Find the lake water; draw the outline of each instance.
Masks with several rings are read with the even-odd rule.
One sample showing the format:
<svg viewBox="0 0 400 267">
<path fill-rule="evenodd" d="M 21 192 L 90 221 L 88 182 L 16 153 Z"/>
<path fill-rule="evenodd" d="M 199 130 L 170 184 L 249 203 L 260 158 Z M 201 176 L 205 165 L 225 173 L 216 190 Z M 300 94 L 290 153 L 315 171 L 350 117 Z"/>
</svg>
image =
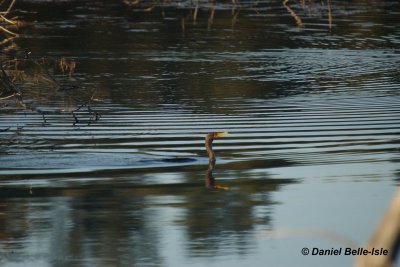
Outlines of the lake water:
<svg viewBox="0 0 400 267">
<path fill-rule="evenodd" d="M 392 197 L 400 180 L 400 5 L 398 1 L 304 2 L 254 1 L 210 3 L 182 1 L 178 2 L 142 2 L 130 6 L 121 1 L 25 1 L 17 2 L 14 12 L 29 25 L 14 30 L 20 35 L 12 40 L 19 49 L 31 52 L 29 60 L 22 60 L 20 67 L 29 78 L 19 84 L 29 108 L 21 108 L 12 97 L 0 101 L 0 266 L 25 266 L 352 266 L 353 256 L 303 256 L 302 248 L 330 249 L 362 246 L 370 237 Z M 42 78 L 29 61 L 39 62 L 44 57 L 52 61 L 63 57 L 78 62 L 72 76 L 57 71 L 53 76 L 63 88 Z M 206 187 L 208 161 L 204 146 L 205 133 L 228 130 L 228 135 L 214 141 L 217 162 L 213 174 L 218 188 Z"/>
</svg>

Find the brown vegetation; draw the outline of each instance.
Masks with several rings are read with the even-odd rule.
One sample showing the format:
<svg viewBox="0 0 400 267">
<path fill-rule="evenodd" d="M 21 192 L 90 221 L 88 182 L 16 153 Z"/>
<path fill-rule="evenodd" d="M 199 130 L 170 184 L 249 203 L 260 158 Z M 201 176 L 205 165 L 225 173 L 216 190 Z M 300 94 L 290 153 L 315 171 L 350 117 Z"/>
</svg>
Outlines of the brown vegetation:
<svg viewBox="0 0 400 267">
<path fill-rule="evenodd" d="M 3 36 L 0 42 L 0 107 L 10 106 L 14 99 L 16 108 L 29 109 L 42 115 L 44 124 L 47 123 L 46 116 L 46 112 L 36 107 L 36 105 L 30 101 L 25 101 L 24 92 L 24 88 L 28 87 L 47 88 L 53 88 L 53 91 L 66 93 L 79 88 L 79 86 L 73 83 L 73 75 L 77 67 L 77 62 L 75 59 L 59 58 L 37 58 L 28 51 L 23 50 L 17 45 L 15 41 L 19 36 L 16 32 L 18 28 L 27 24 L 22 21 L 16 16 L 12 16 L 12 10 L 17 0 L 8 1 L 4 0 L 0 1 L 0 20 L 0 32 Z M 94 95 L 82 102 L 78 97 L 71 93 L 67 96 L 68 101 L 75 103 L 74 108 L 62 109 L 59 111 L 71 113 L 73 124 L 81 123 L 89 124 L 100 119 L 100 115 L 91 107 L 91 101 Z M 0 131 L 6 131 L 11 128 L 8 127 Z M 47 90 L 50 96 L 51 90 Z"/>
</svg>

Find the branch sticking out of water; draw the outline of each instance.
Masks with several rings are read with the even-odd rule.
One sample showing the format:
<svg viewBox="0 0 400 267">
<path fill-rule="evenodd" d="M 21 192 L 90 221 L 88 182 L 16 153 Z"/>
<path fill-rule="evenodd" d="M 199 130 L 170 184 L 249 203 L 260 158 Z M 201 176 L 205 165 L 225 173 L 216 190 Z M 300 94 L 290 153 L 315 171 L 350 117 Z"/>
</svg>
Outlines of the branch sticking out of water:
<svg viewBox="0 0 400 267">
<path fill-rule="evenodd" d="M 4 14 L 2 15 L 7 15 L 11 10 L 15 4 L 16 2 L 16 0 L 12 0 L 9 5 L 6 11 L 4 12 L 0 12 Z M 5 0 L 4 0 L 0 3 L 2 4 L 6 2 Z"/>
<path fill-rule="evenodd" d="M 71 112 L 74 126 L 79 123 L 85 123 L 90 124 L 100 119 L 100 114 L 94 110 L 91 104 L 93 99 L 93 95 L 86 101 L 82 100 L 80 95 L 76 93 L 70 94 L 69 92 L 80 87 L 77 85 L 71 85 L 72 77 L 77 67 L 77 61 L 74 59 L 67 59 L 65 56 L 60 59 L 48 58 L 35 58 L 31 57 L 30 53 L 19 49 L 13 40 L 18 37 L 18 34 L 10 30 L 25 24 L 10 16 L 12 10 L 16 3 L 16 0 L 0 0 L 0 31 L 6 33 L 9 37 L 0 42 L 0 100 L 3 106 L 11 105 L 8 99 L 15 99 L 17 108 L 29 109 L 41 115 L 43 120 L 42 125 L 47 125 L 49 120 L 47 114 L 57 112 Z M 52 94 L 66 100 L 69 106 L 73 102 L 75 107 L 69 108 L 52 109 L 48 110 L 40 108 L 36 105 L 34 101 L 26 100 L 23 94 L 23 88 L 28 83 L 30 87 L 37 86 L 39 93 L 33 89 L 28 92 L 31 95 L 42 94 L 41 89 L 46 88 L 45 93 L 49 99 Z M 69 77 L 68 84 L 63 81 L 66 75 Z"/>
<path fill-rule="evenodd" d="M 69 61 L 64 57 L 62 58 L 61 58 L 59 62 L 59 66 L 61 70 L 64 74 L 67 72 L 68 72 L 70 77 L 71 77 L 75 70 L 77 62 L 73 59 Z"/>
<path fill-rule="evenodd" d="M 0 93 L 0 97 L 1 96 L 0 100 L 4 100 L 15 96 L 19 102 L 20 100 L 21 102 L 21 94 L 19 89 L 13 82 L 4 69 L 2 62 L 0 60 L 0 71 L 1 69 L 0 81 L 3 89 Z"/>
<path fill-rule="evenodd" d="M 6 17 L 10 12 L 14 6 L 16 2 L 16 0 L 12 0 L 6 8 L 5 11 L 1 11 L 0 14 L 0 22 L 4 23 L 6 25 L 0 25 L 0 30 L 4 32 L 13 36 L 18 36 L 18 34 L 12 31 L 7 28 L 9 26 L 17 26 L 18 24 L 19 23 L 15 21 Z M 0 7 L 7 4 L 5 0 L 4 0 L 0 2 Z"/>
<path fill-rule="evenodd" d="M 301 19 L 288 4 L 289 0 L 284 0 L 283 3 L 283 4 L 290 14 L 294 19 L 298 27 L 304 27 L 303 23 Z"/>
<path fill-rule="evenodd" d="M 71 90 L 79 89 L 78 84 L 72 85 L 69 83 L 75 81 L 71 78 L 77 67 L 77 61 L 74 59 L 60 58 L 62 59 L 46 58 L 32 58 L 29 53 L 19 50 L 15 48 L 0 51 L 0 102 L 10 98 L 16 98 L 17 102 L 25 109 L 31 110 L 41 115 L 43 120 L 42 125 L 47 125 L 49 122 L 48 114 L 61 112 L 67 112 L 72 114 L 73 126 L 81 123 L 89 125 L 99 120 L 102 116 L 92 107 L 92 102 L 94 98 L 95 91 L 92 92 L 88 99 L 85 91 L 83 95 L 75 92 L 70 93 Z M 48 88 L 45 92 L 50 99 L 52 93 L 65 101 L 69 105 L 73 104 L 75 107 L 46 110 L 38 107 L 33 101 L 24 101 L 22 88 L 26 84 L 35 85 L 39 88 Z M 35 95 L 35 91 L 30 90 L 29 93 Z M 65 77 L 69 77 L 64 82 Z"/>
<path fill-rule="evenodd" d="M 370 254 L 366 255 L 361 255 L 356 258 L 355 267 L 388 267 L 395 266 L 392 261 L 396 258 L 399 250 L 400 234 L 400 189 L 398 189 L 380 222 L 368 243 L 366 245 L 369 251 L 373 249 L 385 249 L 388 251 L 388 255 L 374 255 Z"/>
<path fill-rule="evenodd" d="M 332 15 L 331 4 L 331 0 L 327 0 L 328 2 L 328 18 L 329 28 L 331 31 L 332 27 Z"/>
<path fill-rule="evenodd" d="M 96 111 L 92 108 L 90 101 L 89 102 L 81 105 L 71 112 L 73 117 L 74 121 L 73 125 L 75 126 L 80 123 L 84 123 L 88 125 L 89 125 L 97 121 L 101 118 L 101 115 Z M 80 119 L 78 116 L 78 114 L 84 114 L 86 119 L 84 120 Z M 83 109 L 86 108 L 86 110 Z"/>
</svg>

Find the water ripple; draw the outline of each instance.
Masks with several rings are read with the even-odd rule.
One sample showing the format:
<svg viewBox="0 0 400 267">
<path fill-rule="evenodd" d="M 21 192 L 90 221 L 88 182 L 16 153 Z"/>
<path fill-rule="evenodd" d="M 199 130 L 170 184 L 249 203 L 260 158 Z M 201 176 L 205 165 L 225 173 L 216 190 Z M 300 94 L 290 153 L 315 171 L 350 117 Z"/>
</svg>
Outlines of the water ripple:
<svg viewBox="0 0 400 267">
<path fill-rule="evenodd" d="M 122 171 L 133 171 L 141 169 L 156 171 L 168 167 L 190 166 L 195 169 L 206 167 L 207 161 L 203 146 L 204 134 L 210 131 L 229 131 L 230 135 L 215 142 L 215 148 L 220 159 L 219 165 L 221 169 L 233 162 L 250 162 L 263 159 L 267 168 L 274 167 L 265 163 L 277 159 L 296 164 L 309 165 L 324 164 L 377 162 L 398 159 L 400 136 L 400 100 L 398 96 L 382 96 L 377 98 L 368 96 L 349 98 L 334 97 L 323 99 L 310 97 L 306 100 L 298 97 L 264 101 L 249 101 L 237 107 L 235 114 L 192 114 L 187 111 L 167 114 L 161 110 L 150 112 L 121 108 L 114 112 L 112 107 L 103 106 L 102 110 L 109 110 L 98 124 L 73 127 L 68 117 L 56 114 L 47 119 L 47 124 L 43 124 L 41 117 L 31 114 L 21 117 L 17 114 L 5 114 L 0 117 L 0 128 L 12 127 L 0 135 L 2 165 L 0 175 L 27 175 L 78 173 L 97 173 L 107 170 Z M 171 159 L 190 158 L 190 162 L 180 162 Z"/>
</svg>

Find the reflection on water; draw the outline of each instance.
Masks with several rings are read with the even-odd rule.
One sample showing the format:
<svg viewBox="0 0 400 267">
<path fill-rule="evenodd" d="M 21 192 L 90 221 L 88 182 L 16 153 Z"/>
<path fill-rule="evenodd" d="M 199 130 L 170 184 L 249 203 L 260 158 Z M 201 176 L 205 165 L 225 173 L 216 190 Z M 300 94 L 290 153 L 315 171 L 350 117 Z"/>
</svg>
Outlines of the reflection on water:
<svg viewBox="0 0 400 267">
<path fill-rule="evenodd" d="M 287 180 L 271 181 L 266 179 L 255 184 L 245 181 L 233 190 L 223 191 L 206 190 L 199 186 L 168 185 L 161 187 L 153 186 L 137 187 L 126 184 L 117 186 L 82 188 L 66 188 L 54 189 L 48 188 L 34 189 L 31 196 L 27 189 L 8 189 L 2 200 L 1 212 L 2 252 L 2 262 L 34 261 L 43 258 L 51 264 L 68 265 L 75 262 L 78 266 L 82 262 L 91 265 L 98 265 L 161 264 L 163 260 L 161 242 L 166 234 L 168 239 L 175 238 L 164 231 L 171 227 L 176 228 L 177 234 L 187 236 L 177 246 L 184 242 L 188 254 L 194 256 L 211 256 L 226 246 L 230 246 L 244 253 L 250 249 L 252 236 L 247 234 L 258 224 L 268 225 L 271 201 L 269 195 L 280 187 L 293 181 Z"/>
<path fill-rule="evenodd" d="M 350 266 L 353 259 L 345 256 L 332 258 L 302 256 L 299 251 L 304 247 L 329 248 L 343 246 L 334 240 L 312 236 L 272 239 L 265 233 L 282 228 L 321 232 L 345 237 L 357 244 L 366 242 L 399 180 L 400 93 L 398 1 L 353 1 L 349 3 L 286 3 L 266 1 L 237 3 L 233 11 L 231 3 L 199 3 L 198 7 L 184 3 L 149 9 L 148 3 L 129 7 L 121 1 L 56 1 L 44 4 L 40 1 L 19 1 L 18 6 L 24 20 L 35 23 L 20 30 L 21 34 L 15 41 L 17 46 L 31 51 L 33 60 L 44 56 L 74 58 L 78 64 L 71 77 L 56 75 L 70 90 L 42 86 L 33 81 L 23 85 L 23 97 L 32 109 L 23 109 L 12 99 L 0 99 L 0 265 L 5 266 L 110 266 L 266 266 Z M 230 134 L 214 143 L 218 164 L 210 168 L 204 145 L 204 134 L 228 130 Z M 89 108 L 76 109 L 82 104 L 75 99 L 89 101 L 100 120 L 87 122 Z"/>
</svg>

